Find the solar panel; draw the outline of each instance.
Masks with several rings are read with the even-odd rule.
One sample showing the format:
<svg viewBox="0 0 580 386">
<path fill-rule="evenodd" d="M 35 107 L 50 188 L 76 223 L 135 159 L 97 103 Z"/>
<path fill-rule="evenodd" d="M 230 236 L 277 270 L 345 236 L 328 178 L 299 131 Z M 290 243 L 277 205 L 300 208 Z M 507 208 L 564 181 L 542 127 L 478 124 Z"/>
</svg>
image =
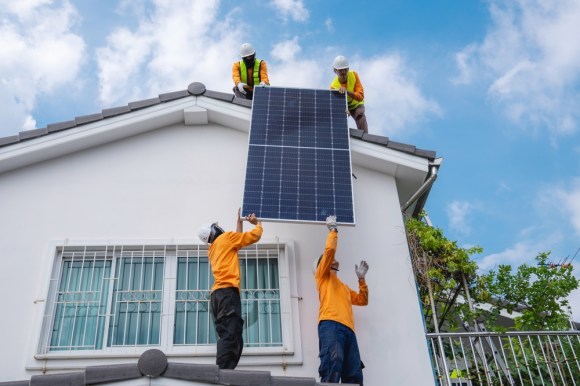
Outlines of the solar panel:
<svg viewBox="0 0 580 386">
<path fill-rule="evenodd" d="M 355 224 L 352 189 L 349 132 L 347 121 L 345 96 L 335 91 L 272 87 L 258 88 L 254 89 L 249 141 L 249 147 L 242 210 L 243 214 L 255 213 L 260 220 L 311 222 L 325 222 L 327 215 L 336 215 L 340 224 Z"/>
</svg>

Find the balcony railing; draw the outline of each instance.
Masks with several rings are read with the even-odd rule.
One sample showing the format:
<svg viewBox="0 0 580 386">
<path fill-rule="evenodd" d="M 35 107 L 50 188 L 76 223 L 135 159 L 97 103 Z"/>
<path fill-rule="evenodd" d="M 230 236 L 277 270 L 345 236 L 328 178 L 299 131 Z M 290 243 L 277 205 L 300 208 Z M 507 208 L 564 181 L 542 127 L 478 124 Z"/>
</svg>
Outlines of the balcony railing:
<svg viewBox="0 0 580 386">
<path fill-rule="evenodd" d="M 540 332 L 516 332 L 500 333 L 484 332 L 427 334 L 434 372 L 440 386 L 518 385 L 516 386 L 552 385 L 556 386 L 580 385 L 580 331 L 566 331 L 552 332 L 542 331 Z"/>
</svg>

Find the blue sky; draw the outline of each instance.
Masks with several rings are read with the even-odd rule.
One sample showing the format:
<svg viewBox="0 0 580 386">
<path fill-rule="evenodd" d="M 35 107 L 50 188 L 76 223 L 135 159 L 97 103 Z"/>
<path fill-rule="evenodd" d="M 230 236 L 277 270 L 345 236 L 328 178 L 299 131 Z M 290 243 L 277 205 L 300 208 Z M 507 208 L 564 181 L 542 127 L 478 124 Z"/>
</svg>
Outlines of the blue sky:
<svg viewBox="0 0 580 386">
<path fill-rule="evenodd" d="M 580 247 L 580 27 L 580 0 L 486 0 L 392 0 L 352 2 L 329 0 L 216 1 L 212 0 L 104 0 L 98 1 L 0 0 L 0 138 L 57 122 L 172 91 L 183 90 L 193 81 L 203 82 L 209 90 L 231 91 L 231 66 L 243 41 L 251 42 L 269 66 L 272 86 L 327 88 L 332 78 L 331 60 L 338 54 L 346 55 L 364 83 L 369 132 L 438 152 L 444 161 L 426 207 L 432 222 L 462 246 L 481 245 L 485 252 L 476 257 L 483 271 L 503 264 L 533 263 L 538 252 L 551 250 L 554 263 L 574 255 Z M 572 295 L 575 319 L 580 321 L 580 291 Z"/>
</svg>

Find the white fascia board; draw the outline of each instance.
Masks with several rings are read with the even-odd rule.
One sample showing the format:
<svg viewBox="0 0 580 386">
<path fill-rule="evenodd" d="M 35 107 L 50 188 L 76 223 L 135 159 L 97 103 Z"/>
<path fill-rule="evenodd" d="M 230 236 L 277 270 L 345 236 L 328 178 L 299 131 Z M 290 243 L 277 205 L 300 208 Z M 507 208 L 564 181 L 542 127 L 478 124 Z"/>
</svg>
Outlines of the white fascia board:
<svg viewBox="0 0 580 386">
<path fill-rule="evenodd" d="M 429 161 L 425 158 L 390 149 L 380 145 L 367 142 L 354 138 L 350 139 L 352 163 L 358 165 L 385 173 L 397 177 L 402 175 L 422 173 L 427 175 L 429 171 Z"/>
<path fill-rule="evenodd" d="M 192 113 L 196 114 L 196 120 L 187 123 L 198 125 L 208 121 L 248 133 L 251 113 L 250 108 L 201 96 L 193 96 L 155 105 L 113 117 L 105 118 L 101 120 L 41 136 L 36 138 L 0 148 L 0 174 L 5 172 L 36 163 L 107 143 L 119 140 L 169 125 L 184 124 L 188 114 L 193 117 Z"/>
<path fill-rule="evenodd" d="M 251 114 L 251 109 L 247 107 L 238 105 L 228 102 L 218 100 L 202 96 L 199 96 L 197 100 L 197 106 L 208 109 L 208 118 L 210 122 L 214 123 L 242 131 L 242 132 L 249 133 Z"/>
<path fill-rule="evenodd" d="M 0 173 L 82 150 L 122 139 L 161 127 L 184 122 L 184 110 L 196 104 L 195 96 L 160 104 L 117 116 L 108 118 L 57 132 L 51 133 L 19 143 L 0 148 Z"/>
</svg>

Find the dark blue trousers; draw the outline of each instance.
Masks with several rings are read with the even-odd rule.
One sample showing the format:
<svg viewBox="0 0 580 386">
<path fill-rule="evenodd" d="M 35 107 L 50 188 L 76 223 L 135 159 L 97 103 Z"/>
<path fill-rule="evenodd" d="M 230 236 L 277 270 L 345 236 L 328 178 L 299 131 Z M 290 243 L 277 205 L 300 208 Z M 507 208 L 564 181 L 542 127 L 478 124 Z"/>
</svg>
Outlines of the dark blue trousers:
<svg viewBox="0 0 580 386">
<path fill-rule="evenodd" d="M 319 344 L 319 355 L 320 359 L 319 374 L 321 378 L 321 382 L 338 383 L 350 383 L 363 385 L 363 377 L 362 370 L 364 366 L 361 360 L 357 341 L 355 333 L 349 328 L 337 322 L 324 320 L 320 322 L 318 326 Z"/>
</svg>

